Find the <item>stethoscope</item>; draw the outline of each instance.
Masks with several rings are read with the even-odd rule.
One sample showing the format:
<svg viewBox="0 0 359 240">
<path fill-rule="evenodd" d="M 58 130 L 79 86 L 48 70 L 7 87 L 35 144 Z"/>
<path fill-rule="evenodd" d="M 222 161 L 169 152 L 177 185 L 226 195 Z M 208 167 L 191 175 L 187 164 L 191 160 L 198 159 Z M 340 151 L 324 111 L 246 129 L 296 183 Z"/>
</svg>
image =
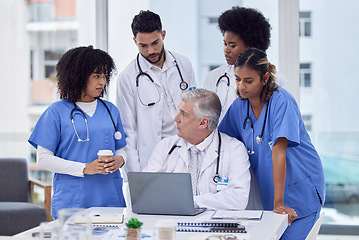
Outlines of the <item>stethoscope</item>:
<svg viewBox="0 0 359 240">
<path fill-rule="evenodd" d="M 219 172 L 219 165 L 220 157 L 221 141 L 221 136 L 219 130 L 218 133 L 218 152 L 217 161 L 216 172 L 213 178 L 214 183 L 218 184 L 218 179 L 220 179 Z M 173 145 L 169 151 L 167 157 L 178 147 L 182 147 L 178 145 L 177 144 L 177 143 Z"/>
<path fill-rule="evenodd" d="M 160 101 L 161 96 L 159 88 L 157 86 L 151 76 L 147 73 L 143 72 L 142 68 L 140 67 L 139 58 L 139 53 L 137 56 L 137 65 L 139 69 L 139 72 L 137 76 L 136 77 L 136 81 L 137 93 L 140 101 L 142 105 L 146 106 L 150 106 L 154 105 Z M 139 79 L 142 75 L 148 78 L 155 86 L 158 93 L 158 100 L 157 100 L 154 102 L 147 103 L 147 104 L 143 102 L 140 96 L 138 88 L 139 88 Z M 188 83 L 185 81 L 184 80 L 181 72 L 177 62 L 172 53 L 170 52 L 169 52 L 172 56 L 174 59 L 175 65 L 177 69 L 181 79 L 179 86 L 181 90 L 186 90 L 188 87 Z"/>
<path fill-rule="evenodd" d="M 249 155 L 251 155 L 255 153 L 253 149 L 254 141 L 254 130 L 253 121 L 249 116 L 249 101 L 247 98 L 247 116 L 244 121 L 243 125 L 244 133 L 244 139 L 246 148 Z M 248 148 L 246 140 L 245 128 L 247 121 L 248 119 L 250 124 L 252 135 L 252 148 L 250 151 Z M 267 115 L 269 104 L 270 99 L 267 103 L 266 109 L 264 122 L 263 123 L 262 130 L 260 135 L 256 137 L 256 140 L 257 144 L 262 144 L 263 142 L 263 135 L 265 127 L 267 116 Z"/>
<path fill-rule="evenodd" d="M 77 106 L 74 102 L 74 107 L 72 110 L 70 114 L 72 123 L 74 130 L 79 142 L 84 142 L 89 141 L 89 132 L 87 120 L 86 116 L 83 110 L 77 107 Z M 81 139 L 79 136 L 74 123 L 73 114 L 75 111 L 79 111 L 83 116 L 85 121 L 86 129 L 87 136 L 86 139 Z M 121 133 L 117 128 L 112 115 L 108 107 L 102 99 L 98 98 L 95 99 L 97 99 L 105 106 L 109 114 L 113 124 L 115 130 L 114 137 L 116 140 L 120 140 L 122 138 L 122 134 Z"/>
<path fill-rule="evenodd" d="M 228 93 L 230 86 L 229 88 L 230 84 L 230 79 L 227 74 L 227 72 L 224 73 L 224 74 L 219 77 L 216 83 L 216 93 L 218 93 L 218 87 L 220 82 L 224 79 L 226 81 L 227 89 L 226 96 L 222 104 L 222 109 L 225 105 L 228 97 Z"/>
</svg>

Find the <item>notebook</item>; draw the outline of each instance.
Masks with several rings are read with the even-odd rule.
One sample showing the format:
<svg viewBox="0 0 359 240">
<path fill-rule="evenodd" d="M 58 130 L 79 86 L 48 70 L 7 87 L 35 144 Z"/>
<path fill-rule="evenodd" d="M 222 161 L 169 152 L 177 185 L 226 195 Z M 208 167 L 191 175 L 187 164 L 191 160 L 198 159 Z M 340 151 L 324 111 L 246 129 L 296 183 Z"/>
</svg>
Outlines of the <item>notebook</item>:
<svg viewBox="0 0 359 240">
<path fill-rule="evenodd" d="M 233 222 L 217 222 L 209 221 L 207 222 L 178 222 L 177 231 L 182 232 L 214 232 L 235 233 L 246 233 L 246 231 L 245 226 L 240 224 L 241 223 Z"/>
<path fill-rule="evenodd" d="M 129 172 L 128 177 L 129 189 L 133 213 L 148 214 L 173 215 L 179 215 L 194 216 L 206 210 L 203 208 L 195 208 L 194 205 L 192 189 L 191 178 L 189 173 L 165 173 L 143 172 Z"/>
<path fill-rule="evenodd" d="M 86 218 L 84 214 L 91 216 L 92 226 L 95 227 L 99 227 L 118 228 L 123 222 L 123 208 L 117 207 L 92 207 L 87 209 L 86 209 L 75 216 L 75 223 L 80 224 L 84 223 L 86 222 Z"/>
</svg>

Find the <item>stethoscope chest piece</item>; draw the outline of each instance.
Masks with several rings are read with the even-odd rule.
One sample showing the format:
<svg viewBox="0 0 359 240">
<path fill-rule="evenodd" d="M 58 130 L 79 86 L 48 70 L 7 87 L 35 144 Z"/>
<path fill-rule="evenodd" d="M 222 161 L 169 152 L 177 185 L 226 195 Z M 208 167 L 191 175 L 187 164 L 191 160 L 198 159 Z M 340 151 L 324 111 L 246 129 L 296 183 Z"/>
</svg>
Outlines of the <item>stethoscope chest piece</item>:
<svg viewBox="0 0 359 240">
<path fill-rule="evenodd" d="M 217 173 L 213 178 L 214 183 L 218 183 L 219 176 Z"/>
<path fill-rule="evenodd" d="M 259 136 L 257 136 L 256 139 L 257 144 L 262 144 L 264 140 L 263 141 L 263 137 Z"/>
<path fill-rule="evenodd" d="M 122 137 L 122 135 L 120 131 L 116 131 L 114 134 L 114 138 L 117 140 L 120 140 Z"/>
<path fill-rule="evenodd" d="M 181 81 L 180 85 L 180 89 L 182 90 L 186 90 L 188 87 L 188 83 L 184 81 Z"/>
</svg>

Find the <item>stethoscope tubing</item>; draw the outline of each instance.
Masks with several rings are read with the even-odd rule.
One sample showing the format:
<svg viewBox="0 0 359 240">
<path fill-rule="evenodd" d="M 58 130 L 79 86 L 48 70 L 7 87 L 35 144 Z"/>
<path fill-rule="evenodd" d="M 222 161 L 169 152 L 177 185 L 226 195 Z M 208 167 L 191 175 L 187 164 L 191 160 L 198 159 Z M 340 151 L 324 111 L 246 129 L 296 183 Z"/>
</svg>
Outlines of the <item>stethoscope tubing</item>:
<svg viewBox="0 0 359 240">
<path fill-rule="evenodd" d="M 245 119 L 243 123 L 244 137 L 245 145 L 247 149 L 248 154 L 251 155 L 255 153 L 254 150 L 254 126 L 253 121 L 249 115 L 249 106 L 250 104 L 248 98 L 247 101 L 247 114 Z M 260 144 L 263 142 L 263 136 L 267 118 L 268 110 L 270 102 L 270 98 L 267 102 L 265 116 L 261 132 L 261 134 L 256 137 L 256 141 L 259 145 Z M 247 121 L 248 119 L 250 124 L 252 135 L 252 147 L 249 151 L 246 140 L 245 127 L 247 123 Z"/>
<path fill-rule="evenodd" d="M 219 77 L 216 83 L 216 92 L 218 95 L 218 87 L 220 83 L 223 80 L 221 79 L 225 79 L 227 87 L 226 96 L 222 104 L 222 108 L 224 107 L 227 101 L 229 89 L 230 87 L 230 79 L 228 75 L 227 76 L 227 72 L 224 73 L 224 74 Z"/>
<path fill-rule="evenodd" d="M 142 105 L 147 106 L 152 106 L 159 102 L 161 97 L 161 94 L 159 89 L 155 83 L 152 77 L 147 73 L 143 71 L 140 65 L 139 58 L 140 53 L 138 53 L 136 58 L 137 66 L 138 66 L 139 72 L 136 77 L 136 81 L 137 93 L 139 99 Z M 148 78 L 155 86 L 158 93 L 158 99 L 155 101 L 147 104 L 143 102 L 140 96 L 138 89 L 140 85 L 139 83 L 141 75 L 142 76 L 144 76 Z M 183 91 L 187 89 L 188 89 L 188 84 L 184 79 L 182 75 L 181 71 L 176 60 L 174 56 L 171 52 L 169 52 L 172 56 L 174 59 L 175 65 L 177 69 L 180 76 L 181 81 L 179 85 L 180 89 Z"/>
<path fill-rule="evenodd" d="M 82 109 L 78 108 L 75 102 L 73 102 L 74 106 L 74 107 L 71 111 L 70 115 L 73 127 L 76 135 L 78 139 L 78 141 L 83 142 L 89 141 L 89 133 L 87 119 L 86 115 Z M 78 111 L 83 115 L 85 122 L 87 130 L 87 138 L 84 140 L 82 140 L 79 136 L 75 127 L 73 115 L 74 111 Z M 107 111 L 108 112 L 114 127 L 115 131 L 114 136 L 116 140 L 120 140 L 122 137 L 122 135 L 118 130 L 112 115 L 108 107 L 105 102 L 102 99 L 98 98 L 94 98 L 100 101 L 105 107 Z"/>
<path fill-rule="evenodd" d="M 219 131 L 218 132 L 218 152 L 217 161 L 216 172 L 213 178 L 214 183 L 218 183 L 218 179 L 220 179 L 219 172 L 219 165 L 221 152 L 221 144 L 222 140 L 221 139 L 221 135 Z M 179 142 L 176 142 L 170 149 L 167 155 L 167 157 L 178 147 L 182 147 L 176 144 Z"/>
</svg>

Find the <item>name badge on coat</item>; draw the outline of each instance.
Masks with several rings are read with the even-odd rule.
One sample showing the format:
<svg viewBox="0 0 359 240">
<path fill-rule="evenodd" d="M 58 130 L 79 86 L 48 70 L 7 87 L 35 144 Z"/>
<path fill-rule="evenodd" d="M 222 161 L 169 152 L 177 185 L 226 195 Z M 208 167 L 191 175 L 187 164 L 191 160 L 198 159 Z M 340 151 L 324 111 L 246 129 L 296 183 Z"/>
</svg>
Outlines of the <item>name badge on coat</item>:
<svg viewBox="0 0 359 240">
<path fill-rule="evenodd" d="M 226 179 L 218 178 L 217 187 L 217 192 L 219 192 L 223 190 L 226 190 L 227 188 L 228 183 L 228 179 Z"/>
</svg>

